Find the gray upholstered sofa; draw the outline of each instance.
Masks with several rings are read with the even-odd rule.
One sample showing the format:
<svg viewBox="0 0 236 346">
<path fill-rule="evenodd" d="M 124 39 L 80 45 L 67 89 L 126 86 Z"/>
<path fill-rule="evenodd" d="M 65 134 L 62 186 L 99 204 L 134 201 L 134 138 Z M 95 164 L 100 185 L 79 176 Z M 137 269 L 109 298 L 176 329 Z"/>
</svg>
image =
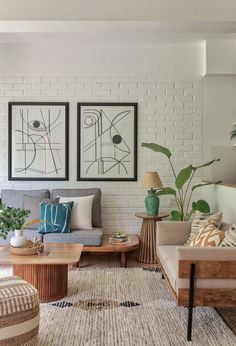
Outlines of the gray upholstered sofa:
<svg viewBox="0 0 236 346">
<path fill-rule="evenodd" d="M 70 197 L 77 197 L 94 195 L 92 214 L 92 222 L 93 230 L 74 230 L 70 233 L 66 234 L 62 233 L 50 233 L 43 235 L 39 234 L 36 229 L 25 229 L 25 234 L 28 238 L 32 239 L 36 236 L 46 243 L 79 243 L 88 246 L 101 246 L 103 233 L 101 215 L 101 190 L 98 188 L 91 188 L 87 189 L 55 189 L 50 192 L 50 190 L 1 190 L 1 202 L 9 206 L 17 208 L 24 208 L 24 196 L 30 196 L 44 199 L 55 198 L 59 196 Z M 13 235 L 13 232 L 10 232 L 6 240 L 0 239 L 0 245 L 7 245 L 10 239 Z"/>
</svg>

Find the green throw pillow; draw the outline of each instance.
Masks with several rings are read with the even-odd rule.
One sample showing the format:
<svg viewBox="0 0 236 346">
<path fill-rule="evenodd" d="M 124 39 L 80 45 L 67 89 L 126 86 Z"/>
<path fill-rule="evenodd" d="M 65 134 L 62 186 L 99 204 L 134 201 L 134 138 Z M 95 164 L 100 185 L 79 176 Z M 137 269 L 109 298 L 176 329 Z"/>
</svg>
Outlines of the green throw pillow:
<svg viewBox="0 0 236 346">
<path fill-rule="evenodd" d="M 40 220 L 44 220 L 47 222 L 41 222 L 39 228 L 38 232 L 42 234 L 51 233 L 69 233 L 70 231 L 70 218 L 72 209 L 74 202 L 55 204 L 48 204 L 42 201 L 40 204 Z"/>
</svg>

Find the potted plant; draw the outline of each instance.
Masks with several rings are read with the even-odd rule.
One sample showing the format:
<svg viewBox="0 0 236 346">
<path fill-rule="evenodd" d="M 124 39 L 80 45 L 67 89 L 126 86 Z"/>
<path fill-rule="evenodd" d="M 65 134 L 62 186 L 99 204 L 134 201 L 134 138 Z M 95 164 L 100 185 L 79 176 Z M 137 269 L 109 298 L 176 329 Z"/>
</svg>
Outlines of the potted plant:
<svg viewBox="0 0 236 346">
<path fill-rule="evenodd" d="M 176 221 L 185 221 L 189 220 L 192 215 L 195 211 L 198 211 L 206 213 L 210 213 L 210 207 L 208 203 L 204 200 L 199 200 L 195 202 L 192 202 L 191 208 L 190 210 L 190 205 L 192 197 L 193 192 L 198 188 L 209 185 L 214 184 L 220 183 L 220 181 L 216 182 L 212 182 L 202 183 L 191 186 L 192 180 L 197 170 L 205 167 L 209 166 L 220 159 L 213 160 L 198 166 L 190 165 L 184 168 L 177 174 L 174 168 L 171 158 L 172 155 L 169 149 L 162 146 L 158 144 L 152 143 L 142 143 L 142 147 L 145 147 L 154 151 L 162 154 L 166 156 L 168 160 L 175 179 L 175 188 L 170 187 L 166 187 L 160 188 L 155 190 L 157 196 L 166 195 L 172 195 L 175 199 L 177 207 L 177 210 L 173 210 L 171 213 L 171 220 Z"/>
<path fill-rule="evenodd" d="M 12 246 L 19 247 L 23 247 L 26 242 L 26 237 L 24 237 L 23 232 L 23 226 L 25 222 L 25 218 L 30 214 L 30 211 L 25 209 L 8 207 L 4 204 L 0 204 L 0 237 L 4 238 L 5 240 L 7 236 L 10 231 L 14 231 L 15 232 L 15 236 L 11 238 L 10 242 Z"/>
</svg>

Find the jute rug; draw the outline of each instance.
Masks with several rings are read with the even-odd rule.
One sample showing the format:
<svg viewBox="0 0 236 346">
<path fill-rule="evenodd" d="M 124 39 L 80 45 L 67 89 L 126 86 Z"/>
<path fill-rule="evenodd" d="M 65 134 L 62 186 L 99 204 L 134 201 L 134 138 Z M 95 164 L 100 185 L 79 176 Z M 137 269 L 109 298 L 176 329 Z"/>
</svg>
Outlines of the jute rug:
<svg viewBox="0 0 236 346">
<path fill-rule="evenodd" d="M 194 312 L 193 329 L 193 341 L 189 343 L 186 340 L 187 309 L 175 305 L 159 272 L 154 270 L 109 268 L 85 269 L 77 269 L 69 272 L 69 295 L 64 299 L 53 303 L 41 304 L 41 315 L 39 341 L 39 346 L 160 346 L 208 345 L 223 346 L 236 345 L 236 337 L 213 308 L 196 308 Z"/>
</svg>

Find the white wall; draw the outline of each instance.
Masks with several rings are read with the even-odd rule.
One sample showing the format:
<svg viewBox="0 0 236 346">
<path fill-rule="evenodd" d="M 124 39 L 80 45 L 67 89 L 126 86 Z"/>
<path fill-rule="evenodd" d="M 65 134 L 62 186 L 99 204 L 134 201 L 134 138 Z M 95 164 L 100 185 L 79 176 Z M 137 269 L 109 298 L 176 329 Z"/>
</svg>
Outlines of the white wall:
<svg viewBox="0 0 236 346">
<path fill-rule="evenodd" d="M 174 161 L 178 169 L 190 163 L 197 164 L 202 161 L 202 45 L 198 43 L 194 44 L 167 45 L 123 44 L 110 45 L 97 43 L 88 45 L 75 43 L 71 44 L 12 44 L 0 45 L 0 188 L 30 189 L 62 187 L 74 187 L 97 186 L 102 188 L 103 219 L 105 231 L 110 232 L 120 228 L 130 232 L 139 232 L 141 222 L 134 217 L 135 212 L 144 210 L 144 197 L 146 192 L 139 189 L 139 184 L 144 172 L 150 170 L 158 170 L 165 185 L 171 185 L 173 181 L 169 166 L 164 158 L 140 147 L 142 142 L 157 142 L 168 147 L 173 150 Z M 70 101 L 70 180 L 66 182 L 8 182 L 7 177 L 7 103 L 14 100 L 21 101 Z M 91 101 L 138 102 L 138 182 L 76 182 L 76 103 L 80 101 Z M 168 210 L 172 209 L 171 199 L 162 197 L 161 202 L 161 208 Z"/>
<path fill-rule="evenodd" d="M 236 42 L 235 38 L 230 40 L 206 40 L 206 75 L 223 75 L 227 74 L 229 75 L 236 74 Z"/>
<path fill-rule="evenodd" d="M 236 203 L 236 185 L 234 186 L 228 186 L 218 185 L 216 186 L 211 186 L 204 188 L 204 193 L 206 197 L 207 195 L 207 199 L 211 206 L 211 210 L 214 211 L 218 210 L 223 212 L 223 221 L 229 223 L 236 223 L 236 211 L 235 207 Z"/>
<path fill-rule="evenodd" d="M 236 183 L 236 147 L 232 147 L 236 140 L 230 142 L 230 133 L 233 128 L 233 124 L 236 120 L 236 76 L 206 76 L 204 79 L 204 101 L 203 152 L 204 160 L 210 160 L 213 158 L 219 158 L 222 160 L 210 168 L 205 170 L 204 177 L 207 180 L 221 180 L 227 183 Z"/>
<path fill-rule="evenodd" d="M 89 43 L 81 43 L 75 42 L 64 43 L 42 43 L 38 44 L 26 43 L 12 43 L 0 44 L 0 72 L 6 76 L 26 76 L 73 75 L 77 74 L 86 75 L 96 75 L 98 76 L 110 74 L 117 75 L 141 75 L 146 74 L 150 75 L 191 76 L 200 76 L 203 74 L 204 64 L 203 58 L 204 50 L 204 46 L 203 42 L 191 43 L 166 44 L 121 42 L 114 43 L 101 41 L 99 42 L 94 41 Z"/>
</svg>

